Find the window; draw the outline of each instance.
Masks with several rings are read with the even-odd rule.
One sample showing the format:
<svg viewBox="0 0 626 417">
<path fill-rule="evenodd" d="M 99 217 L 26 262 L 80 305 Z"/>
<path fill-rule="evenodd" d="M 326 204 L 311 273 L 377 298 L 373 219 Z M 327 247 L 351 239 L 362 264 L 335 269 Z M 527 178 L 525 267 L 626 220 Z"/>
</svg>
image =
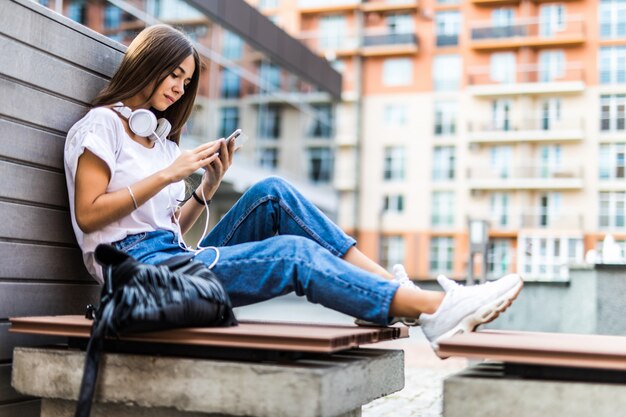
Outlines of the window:
<svg viewBox="0 0 626 417">
<path fill-rule="evenodd" d="M 262 10 L 277 8 L 279 5 L 279 0 L 259 0 L 258 7 L 261 11 Z"/>
<path fill-rule="evenodd" d="M 278 149 L 274 148 L 260 148 L 257 153 L 258 157 L 258 163 L 260 167 L 267 169 L 273 170 L 277 168 L 278 164 Z"/>
<path fill-rule="evenodd" d="M 434 134 L 438 136 L 448 135 L 452 135 L 456 134 L 457 104 L 455 101 L 440 101 L 435 103 L 435 114 L 434 121 L 435 119 Z"/>
<path fill-rule="evenodd" d="M 516 57 L 514 53 L 507 52 L 505 53 L 492 53 L 490 61 L 490 77 L 492 81 L 503 84 L 516 82 Z"/>
<path fill-rule="evenodd" d="M 626 210 L 626 192 L 601 192 L 599 196 L 599 227 L 603 229 L 624 228 L 625 224 Z"/>
<path fill-rule="evenodd" d="M 616 38 L 622 38 L 626 36 L 626 0 L 600 0 L 600 10 L 599 14 L 600 20 L 600 36 L 605 39 Z"/>
<path fill-rule="evenodd" d="M 498 278 L 510 272 L 511 272 L 513 250 L 512 249 L 511 241 L 507 239 L 491 239 L 488 246 L 487 259 L 487 274 L 489 278 Z"/>
<path fill-rule="evenodd" d="M 405 150 L 404 146 L 391 146 L 385 148 L 384 161 L 384 171 L 383 176 L 385 181 L 403 180 L 405 176 Z"/>
<path fill-rule="evenodd" d="M 224 107 L 220 109 L 220 126 L 218 134 L 218 137 L 226 137 L 236 129 L 239 127 L 239 107 Z"/>
<path fill-rule="evenodd" d="M 315 183 L 329 183 L 332 177 L 333 157 L 331 149 L 327 147 L 321 148 L 312 148 L 308 149 L 308 176 L 309 180 Z"/>
<path fill-rule="evenodd" d="M 383 62 L 382 81 L 384 86 L 401 86 L 410 85 L 413 81 L 413 61 L 409 58 L 395 58 L 391 59 L 387 59 Z"/>
<path fill-rule="evenodd" d="M 404 13 L 400 14 L 391 14 L 387 15 L 386 19 L 386 23 L 388 32 L 392 34 L 413 33 L 415 32 L 415 22 L 414 18 L 411 14 Z"/>
<path fill-rule="evenodd" d="M 281 84 L 280 68 L 273 64 L 264 62 L 259 65 L 259 75 L 262 92 L 275 92 L 280 90 Z"/>
<path fill-rule="evenodd" d="M 315 111 L 311 125 L 310 124 L 308 135 L 315 138 L 332 138 L 334 121 L 333 118 L 333 108 L 331 104 L 316 104 L 312 106 Z"/>
<path fill-rule="evenodd" d="M 437 12 L 435 16 L 436 28 L 436 46 L 453 46 L 458 45 L 458 37 L 460 30 L 461 16 L 459 11 L 444 11 L 440 12 Z"/>
<path fill-rule="evenodd" d="M 555 172 L 557 172 L 561 169 L 562 151 L 561 145 L 544 145 L 539 148 L 540 159 L 539 170 L 539 176 L 542 178 L 552 178 Z"/>
<path fill-rule="evenodd" d="M 274 105 L 268 105 L 259 107 L 258 120 L 258 126 L 257 126 L 259 138 L 263 138 L 276 139 L 280 137 L 281 131 L 281 110 L 280 106 Z"/>
<path fill-rule="evenodd" d="M 602 95 L 600 99 L 600 131 L 624 131 L 626 127 L 626 95 L 622 94 L 618 95 Z"/>
<path fill-rule="evenodd" d="M 451 274 L 453 271 L 453 259 L 454 255 L 453 238 L 449 237 L 432 237 L 430 244 L 430 272 L 434 275 L 442 273 L 443 274 Z"/>
<path fill-rule="evenodd" d="M 438 146 L 434 148 L 433 169 L 433 180 L 438 181 L 453 180 L 455 175 L 455 147 L 451 146 Z"/>
<path fill-rule="evenodd" d="M 504 179 L 511 177 L 512 155 L 512 147 L 508 145 L 492 146 L 490 152 L 490 163 L 491 169 L 493 173 L 498 178 Z"/>
<path fill-rule="evenodd" d="M 505 227 L 509 226 L 509 193 L 492 193 L 490 200 L 491 224 L 496 227 Z"/>
<path fill-rule="evenodd" d="M 104 29 L 114 29 L 119 27 L 121 23 L 122 19 L 122 10 L 115 6 L 111 5 L 107 5 L 104 10 Z"/>
<path fill-rule="evenodd" d="M 67 11 L 67 17 L 79 23 L 83 24 L 86 22 L 85 17 L 85 7 L 84 0 L 73 0 L 69 5 Z"/>
<path fill-rule="evenodd" d="M 540 9 L 539 28 L 540 35 L 546 37 L 552 37 L 558 32 L 564 31 L 566 27 L 565 21 L 566 11 L 564 5 L 542 5 Z"/>
<path fill-rule="evenodd" d="M 614 47 L 601 47 L 599 52 L 600 78 L 600 84 L 609 84 L 626 83 L 626 46 L 616 46 Z"/>
<path fill-rule="evenodd" d="M 561 79 L 565 76 L 565 53 L 561 50 L 555 50 L 551 51 L 542 51 L 539 56 L 539 82 L 550 82 Z"/>
<path fill-rule="evenodd" d="M 449 191 L 437 191 L 432 193 L 431 222 L 432 227 L 449 227 L 454 226 L 454 193 Z"/>
<path fill-rule="evenodd" d="M 507 99 L 499 99 L 492 101 L 491 109 L 491 124 L 492 130 L 499 131 L 507 131 L 511 130 L 510 114 L 511 112 L 511 100 Z"/>
<path fill-rule="evenodd" d="M 328 15 L 326 16 L 321 16 L 319 22 L 319 47 L 322 49 L 340 49 L 345 42 L 347 37 L 346 22 L 345 16 L 341 15 Z"/>
<path fill-rule="evenodd" d="M 561 215 L 561 205 L 562 197 L 561 193 L 555 192 L 546 193 L 539 196 L 539 206 L 534 213 L 531 213 L 534 217 L 531 224 L 528 226 L 533 227 L 549 227 L 554 225 L 557 220 Z"/>
<path fill-rule="evenodd" d="M 625 149 L 626 147 L 624 143 L 617 143 L 613 144 L 601 144 L 599 151 L 599 178 L 604 180 L 625 179 Z"/>
<path fill-rule="evenodd" d="M 222 72 L 220 94 L 222 98 L 236 98 L 240 96 L 240 77 L 233 71 L 225 67 Z"/>
<path fill-rule="evenodd" d="M 402 213 L 404 210 L 404 196 L 400 194 L 396 194 L 392 195 L 388 195 L 384 196 L 383 205 L 383 211 L 385 212 Z"/>
<path fill-rule="evenodd" d="M 408 118 L 407 110 L 407 106 L 402 104 L 387 104 L 384 108 L 384 117 L 385 125 L 389 127 L 398 126 L 402 126 L 406 125 Z"/>
<path fill-rule="evenodd" d="M 405 260 L 405 242 L 403 236 L 383 236 L 381 243 L 381 263 L 385 268 L 389 269 L 396 264 L 403 264 Z"/>
<path fill-rule="evenodd" d="M 577 237 L 537 236 L 523 236 L 519 238 L 518 247 L 518 270 L 526 275 L 530 279 L 557 280 L 564 280 L 568 278 L 569 274 L 568 263 L 579 263 L 583 261 L 583 253 L 584 249 L 582 239 Z"/>
<path fill-rule="evenodd" d="M 540 124 L 539 128 L 542 130 L 550 130 L 561 121 L 561 100 L 557 98 L 553 98 L 542 101 L 541 108 Z"/>
<path fill-rule="evenodd" d="M 226 30 L 223 32 L 222 47 L 222 55 L 226 58 L 233 60 L 237 60 L 241 58 L 243 54 L 243 40 L 239 36 L 232 32 Z"/>
<path fill-rule="evenodd" d="M 436 3 L 439 4 L 449 4 L 447 5 L 459 4 L 459 0 L 436 0 Z"/>
<path fill-rule="evenodd" d="M 459 90 L 460 84 L 462 65 L 460 55 L 437 55 L 434 57 L 433 64 L 434 90 L 442 91 Z"/>
<path fill-rule="evenodd" d="M 491 14 L 491 22 L 494 27 L 501 28 L 511 28 L 515 21 L 515 10 L 511 8 L 499 8 L 493 10 Z"/>
</svg>

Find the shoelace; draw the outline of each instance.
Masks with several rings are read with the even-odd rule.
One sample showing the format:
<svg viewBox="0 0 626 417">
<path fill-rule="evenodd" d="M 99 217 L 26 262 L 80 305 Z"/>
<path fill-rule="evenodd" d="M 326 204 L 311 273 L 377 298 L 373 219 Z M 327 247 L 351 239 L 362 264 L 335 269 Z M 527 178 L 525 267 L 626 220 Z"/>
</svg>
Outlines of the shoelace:
<svg viewBox="0 0 626 417">
<path fill-rule="evenodd" d="M 397 264 L 392 267 L 393 281 L 396 282 L 402 286 L 409 286 L 419 288 L 408 276 L 404 268 L 401 264 Z"/>
</svg>

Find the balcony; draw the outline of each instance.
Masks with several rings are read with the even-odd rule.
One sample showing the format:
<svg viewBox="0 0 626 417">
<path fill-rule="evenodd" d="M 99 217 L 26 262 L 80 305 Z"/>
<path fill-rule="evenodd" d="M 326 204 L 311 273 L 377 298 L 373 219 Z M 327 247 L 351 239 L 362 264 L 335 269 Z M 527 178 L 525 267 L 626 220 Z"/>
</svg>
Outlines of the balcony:
<svg viewBox="0 0 626 417">
<path fill-rule="evenodd" d="M 522 0 L 471 0 L 471 3 L 477 6 L 496 6 L 515 5 L 519 4 Z"/>
<path fill-rule="evenodd" d="M 469 69 L 468 82 L 469 86 L 468 91 L 476 96 L 522 95 L 533 94 L 546 94 L 581 93 L 585 90 L 584 71 L 582 63 L 578 62 L 563 63 L 562 68 L 545 67 L 535 64 L 511 66 L 510 70 L 498 70 L 493 67 L 474 67 Z"/>
<path fill-rule="evenodd" d="M 547 118 L 535 118 L 519 120 L 512 120 L 507 119 L 496 121 L 472 122 L 468 123 L 468 139 L 470 143 L 481 144 L 527 142 L 582 141 L 584 137 L 584 121 L 583 117 L 577 118 L 558 119 L 545 117 Z"/>
<path fill-rule="evenodd" d="M 299 34 L 298 39 L 309 48 L 330 60 L 340 57 L 352 56 L 359 53 L 360 42 L 356 34 L 352 31 L 344 30 L 346 31 L 340 31 L 331 35 L 322 33 L 318 31 L 302 32 Z"/>
<path fill-rule="evenodd" d="M 585 22 L 583 16 L 568 16 L 561 22 L 548 21 L 537 19 L 521 19 L 514 21 L 507 25 L 494 25 L 490 22 L 474 24 L 471 28 L 471 47 L 476 50 L 507 49 L 521 47 L 558 47 L 583 44 L 585 40 Z"/>
<path fill-rule="evenodd" d="M 361 2 L 360 0 L 298 0 L 298 8 L 301 14 L 314 14 L 331 12 L 357 10 Z"/>
<path fill-rule="evenodd" d="M 441 34 L 436 36 L 436 46 L 439 47 L 458 46 L 459 42 L 459 38 L 458 34 Z"/>
<path fill-rule="evenodd" d="M 419 3 L 417 0 L 392 0 L 394 1 L 384 0 L 375 1 L 369 0 L 365 0 L 361 5 L 361 9 L 365 12 L 390 12 L 409 11 L 413 11 L 418 9 Z"/>
<path fill-rule="evenodd" d="M 489 220 L 490 226 L 490 231 L 500 234 L 508 232 L 518 231 L 521 229 L 539 229 L 564 230 L 581 230 L 583 227 L 583 213 L 574 211 L 567 211 L 562 210 L 536 206 L 532 207 L 506 207 L 498 213 L 484 209 L 477 217 Z"/>
<path fill-rule="evenodd" d="M 400 55 L 414 54 L 418 52 L 418 38 L 414 32 L 392 32 L 386 29 L 381 30 L 375 29 L 369 29 L 364 32 L 361 52 L 365 56 Z"/>
<path fill-rule="evenodd" d="M 483 163 L 469 168 L 467 174 L 470 189 L 475 190 L 578 190 L 583 188 L 583 166 L 567 166 L 511 165 L 503 164 L 497 167 L 485 167 Z"/>
<path fill-rule="evenodd" d="M 368 29 L 364 33 L 361 41 L 355 32 L 338 33 L 331 35 L 322 34 L 318 31 L 308 32 L 301 32 L 299 36 L 299 40 L 309 47 L 328 59 L 333 59 L 337 57 L 344 57 L 359 54 L 366 56 L 401 55 L 411 55 L 418 52 L 418 39 L 415 33 L 397 32 L 392 32 L 384 28 L 380 29 Z"/>
</svg>

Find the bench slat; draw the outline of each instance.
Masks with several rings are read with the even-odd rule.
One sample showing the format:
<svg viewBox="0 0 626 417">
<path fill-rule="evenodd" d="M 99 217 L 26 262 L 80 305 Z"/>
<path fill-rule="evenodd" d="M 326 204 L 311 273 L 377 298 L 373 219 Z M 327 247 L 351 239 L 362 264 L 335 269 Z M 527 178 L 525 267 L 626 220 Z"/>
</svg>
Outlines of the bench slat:
<svg viewBox="0 0 626 417">
<path fill-rule="evenodd" d="M 0 155 L 13 159 L 56 169 L 60 170 L 63 169 L 63 157 L 65 138 L 64 136 L 51 133 L 0 118 Z M 15 145 L 19 142 L 19 146 Z"/>
<path fill-rule="evenodd" d="M 0 417 L 36 417 L 40 415 L 41 405 L 41 400 L 31 400 L 33 401 L 28 401 L 10 404 L 0 405 Z"/>
<path fill-rule="evenodd" d="M 68 338 L 62 337 L 53 337 L 13 333 L 9 332 L 10 323 L 6 322 L 2 322 L 0 325 L 0 361 L 10 361 L 12 357 L 14 347 L 19 346 L 36 346 L 49 345 L 57 343 L 66 343 Z M 0 381 L 0 391 L 2 391 L 1 387 L 2 383 Z M 2 398 L 0 398 L 0 403 L 2 402 Z M 11 366 L 8 363 L 7 366 Z"/>
<path fill-rule="evenodd" d="M 65 177 L 62 173 L 47 171 L 42 169 L 25 166 L 14 163 L 4 161 L 0 161 L 0 177 L 2 180 L 0 183 L 0 197 L 32 202 L 64 208 L 69 208 Z"/>
<path fill-rule="evenodd" d="M 93 98 L 106 84 L 106 80 L 101 77 L 88 72 L 80 68 L 24 44 L 7 38 L 0 35 L 0 49 L 6 57 L 10 55 L 11 59 L 6 60 L 0 68 L 0 74 L 16 79 L 23 83 L 31 85 L 86 104 L 90 103 Z"/>
<path fill-rule="evenodd" d="M 3 220 L 0 224 L 0 241 L 7 238 L 14 239 L 38 241 L 44 241 L 52 243 L 58 243 L 76 246 L 77 245 L 71 224 L 70 213 L 66 211 L 45 208 L 35 207 L 12 203 L 4 202 L 0 202 L 0 212 L 3 216 Z"/>
<path fill-rule="evenodd" d="M 35 125 L 61 132 L 66 133 L 76 121 L 80 119 L 88 110 L 88 106 L 77 104 L 38 90 L 0 78 L 0 110 L 0 114 L 18 120 L 23 121 L 27 124 Z"/>
<path fill-rule="evenodd" d="M 10 262 L 0 262 L 0 278 L 22 279 L 57 280 L 87 282 L 91 283 L 95 282 L 88 273 L 83 263 L 80 249 L 47 245 L 26 244 L 11 242 L 0 242 L 0 259 L 11 260 Z"/>
<path fill-rule="evenodd" d="M 75 284 L 61 284 L 10 282 L 0 282 L 0 318 L 33 315 L 48 315 L 77 314 L 84 315 L 86 305 L 90 303 L 95 304 L 99 300 L 100 290 L 99 285 Z"/>
<path fill-rule="evenodd" d="M 120 60 L 125 47 L 105 38 L 85 27 L 65 19 L 54 19 L 54 14 L 47 10 L 26 3 L 22 4 L 14 1 L 3 1 L 0 17 L 0 32 L 53 55 L 74 63 L 97 73 L 110 77 L 115 70 Z M 34 12 L 28 9 L 45 10 L 47 16 L 42 13 Z"/>
</svg>

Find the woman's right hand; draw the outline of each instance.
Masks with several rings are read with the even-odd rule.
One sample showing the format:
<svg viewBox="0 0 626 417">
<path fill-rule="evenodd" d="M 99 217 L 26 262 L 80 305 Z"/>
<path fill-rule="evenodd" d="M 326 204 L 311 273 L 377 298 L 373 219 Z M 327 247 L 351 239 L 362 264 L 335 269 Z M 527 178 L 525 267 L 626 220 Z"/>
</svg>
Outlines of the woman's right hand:
<svg viewBox="0 0 626 417">
<path fill-rule="evenodd" d="M 195 149 L 182 151 L 180 156 L 169 166 L 165 169 L 163 171 L 172 183 L 180 181 L 188 177 L 193 173 L 202 167 L 210 163 L 219 157 L 217 153 L 220 148 L 221 141 L 208 142 L 197 147 Z"/>
</svg>

